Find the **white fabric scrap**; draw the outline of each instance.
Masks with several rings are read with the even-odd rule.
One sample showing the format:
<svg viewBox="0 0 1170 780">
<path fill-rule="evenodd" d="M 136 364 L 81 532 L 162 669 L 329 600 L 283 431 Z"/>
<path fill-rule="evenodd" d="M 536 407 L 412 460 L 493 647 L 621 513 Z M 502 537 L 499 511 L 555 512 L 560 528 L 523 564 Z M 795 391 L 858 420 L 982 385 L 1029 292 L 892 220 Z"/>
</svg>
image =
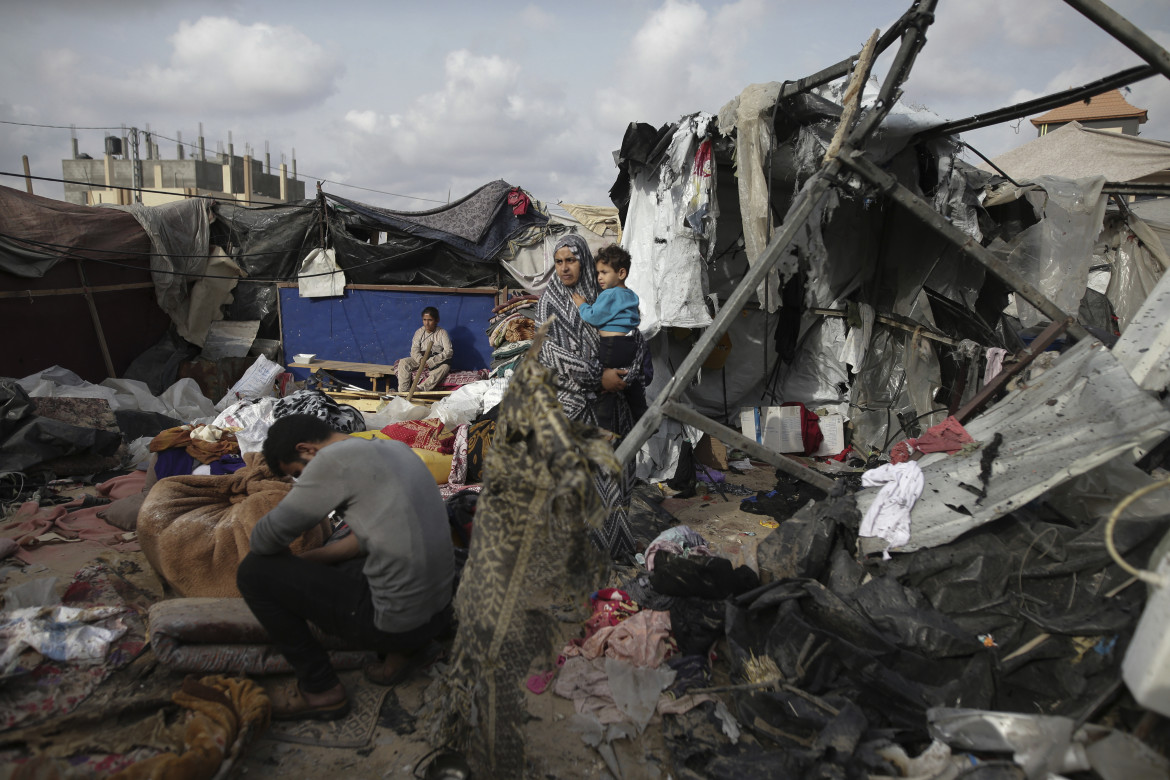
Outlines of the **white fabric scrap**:
<svg viewBox="0 0 1170 780">
<path fill-rule="evenodd" d="M 924 488 L 924 476 L 917 462 L 909 461 L 904 463 L 884 465 L 864 473 L 861 481 L 863 487 L 882 487 L 869 508 L 860 526 L 859 535 L 863 537 L 880 537 L 889 542 L 883 552 L 883 559 L 890 559 L 889 550 L 906 544 L 910 540 L 911 510 Z"/>
<path fill-rule="evenodd" d="M 986 350 L 986 364 L 983 379 L 983 384 L 986 385 L 1003 370 L 1003 362 L 1007 353 L 1007 349 L 992 347 Z"/>
</svg>

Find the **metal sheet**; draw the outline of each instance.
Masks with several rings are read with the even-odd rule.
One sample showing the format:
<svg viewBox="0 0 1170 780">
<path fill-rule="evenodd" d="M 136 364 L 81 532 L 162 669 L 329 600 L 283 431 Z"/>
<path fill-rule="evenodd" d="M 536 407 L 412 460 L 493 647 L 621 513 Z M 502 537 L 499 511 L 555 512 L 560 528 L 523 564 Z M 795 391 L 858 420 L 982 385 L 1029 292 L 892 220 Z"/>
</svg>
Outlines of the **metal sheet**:
<svg viewBox="0 0 1170 780">
<path fill-rule="evenodd" d="M 1170 319 L 1170 273 L 1165 273 L 1128 325 L 1113 349 L 1113 354 L 1129 372 L 1141 388 L 1152 391 L 1161 391 L 1170 384 L 1170 327 L 1166 327 Z"/>
<path fill-rule="evenodd" d="M 1086 340 L 1072 347 L 1052 368 L 967 425 L 968 432 L 986 447 L 998 431 L 1004 439 L 992 467 L 983 499 L 964 486 L 979 490 L 982 448 L 967 453 L 929 455 L 920 461 L 925 477 L 925 489 L 913 509 L 910 541 L 896 552 L 905 552 L 942 545 L 1023 505 L 1061 483 L 1115 457 L 1124 457 L 1137 445 L 1151 445 L 1170 433 L 1170 413 L 1136 384 L 1118 360 L 1098 342 Z M 864 489 L 857 494 L 859 508 L 864 515 L 878 490 Z"/>
</svg>

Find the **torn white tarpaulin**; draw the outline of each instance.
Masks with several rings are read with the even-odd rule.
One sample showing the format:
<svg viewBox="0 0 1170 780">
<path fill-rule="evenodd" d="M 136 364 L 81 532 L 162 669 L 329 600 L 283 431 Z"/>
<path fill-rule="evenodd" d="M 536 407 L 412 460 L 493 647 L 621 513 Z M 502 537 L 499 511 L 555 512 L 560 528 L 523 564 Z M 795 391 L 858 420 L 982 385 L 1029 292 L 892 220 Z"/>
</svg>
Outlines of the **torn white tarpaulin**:
<svg viewBox="0 0 1170 780">
<path fill-rule="evenodd" d="M 706 112 L 682 118 L 659 168 L 640 171 L 631 181 L 631 197 L 621 244 L 633 258 L 627 286 L 639 295 L 641 320 L 639 328 L 648 339 L 664 327 L 702 328 L 710 324 L 711 318 L 706 302 L 707 286 L 705 258 L 715 244 L 714 158 L 708 133 L 714 117 Z"/>
<path fill-rule="evenodd" d="M 954 455 L 932 454 L 919 461 L 925 480 L 924 492 L 913 508 L 910 541 L 895 551 L 909 551 L 942 545 L 1029 502 L 1054 487 L 1106 461 L 1130 453 L 1135 446 L 1152 444 L 1170 433 L 1170 413 L 1149 394 L 1139 389 L 1120 362 L 1100 343 L 1086 339 L 1074 346 L 1032 384 L 1011 393 L 1005 400 L 965 425 L 968 432 L 983 447 Z M 985 485 L 980 477 L 983 457 L 998 432 L 1003 439 L 990 463 L 990 473 Z M 866 512 L 879 491 L 865 488 L 857 494 L 859 511 Z"/>
<path fill-rule="evenodd" d="M 1129 214 L 1106 218 L 1098 253 L 1094 257 L 1094 264 L 1105 263 L 1110 267 L 1108 283 L 1105 293 L 1116 314 L 1118 325 L 1123 332 L 1170 265 L 1170 260 L 1160 240 L 1139 217 Z"/>
<path fill-rule="evenodd" d="M 995 347 L 991 347 L 986 350 L 985 357 L 985 367 L 983 377 L 983 384 L 985 385 L 991 382 L 1003 369 L 1003 362 L 1007 353 L 1006 349 Z"/>
<path fill-rule="evenodd" d="M 344 273 L 339 267 L 336 262 L 334 249 L 315 248 L 307 255 L 299 271 L 298 280 L 300 297 L 334 297 L 344 295 L 346 281 Z"/>
<path fill-rule="evenodd" d="M 240 277 L 247 275 L 236 262 L 226 255 L 220 247 L 212 247 L 203 271 L 205 275 L 197 280 L 191 287 L 186 312 L 181 320 L 176 318 L 177 329 L 180 336 L 198 346 L 204 346 L 207 333 L 212 323 L 223 320 L 223 307 L 234 299 L 232 293 Z"/>
<path fill-rule="evenodd" d="M 872 337 L 875 314 L 874 308 L 866 303 L 859 303 L 858 308 L 858 313 L 861 319 L 861 325 L 850 327 L 847 337 L 838 354 L 839 362 L 852 366 L 852 373 L 857 374 L 863 364 L 865 355 Z"/>
<path fill-rule="evenodd" d="M 192 275 L 207 274 L 210 243 L 210 201 L 202 197 L 175 201 L 155 206 L 148 206 L 141 204 L 117 205 L 107 204 L 102 207 L 117 209 L 132 214 L 150 238 L 154 252 L 150 258 L 152 278 L 158 304 L 181 329 L 187 324 L 189 304 L 188 284 Z"/>
</svg>

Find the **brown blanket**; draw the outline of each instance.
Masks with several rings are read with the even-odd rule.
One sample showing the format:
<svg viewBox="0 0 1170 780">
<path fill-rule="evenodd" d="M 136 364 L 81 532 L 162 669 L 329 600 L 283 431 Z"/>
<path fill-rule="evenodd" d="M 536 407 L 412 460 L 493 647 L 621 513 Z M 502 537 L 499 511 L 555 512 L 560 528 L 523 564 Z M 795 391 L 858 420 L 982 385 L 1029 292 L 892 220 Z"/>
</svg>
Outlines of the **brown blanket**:
<svg viewBox="0 0 1170 780">
<path fill-rule="evenodd" d="M 163 479 L 154 485 L 144 502 L 138 518 L 138 538 L 147 559 L 158 575 L 180 595 L 186 597 L 239 597 L 235 582 L 238 564 L 250 549 L 250 535 L 256 523 L 286 495 L 293 485 L 290 481 L 275 478 L 257 452 L 243 456 L 247 465 L 233 474 L 220 476 L 176 476 Z M 323 518 L 322 523 L 299 537 L 291 546 L 293 554 L 320 547 L 329 534 L 329 523 Z"/>
</svg>

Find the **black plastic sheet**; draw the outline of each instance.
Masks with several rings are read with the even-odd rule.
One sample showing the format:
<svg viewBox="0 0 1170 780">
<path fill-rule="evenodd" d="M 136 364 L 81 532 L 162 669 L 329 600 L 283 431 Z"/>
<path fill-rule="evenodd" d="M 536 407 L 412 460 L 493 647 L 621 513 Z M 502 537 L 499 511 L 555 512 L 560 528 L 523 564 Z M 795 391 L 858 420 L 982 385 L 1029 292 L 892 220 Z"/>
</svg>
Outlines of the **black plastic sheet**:
<svg viewBox="0 0 1170 780">
<path fill-rule="evenodd" d="M 118 433 L 72 425 L 35 414 L 33 406 L 26 392 L 13 380 L 0 380 L 0 472 L 21 472 L 29 470 L 40 464 L 60 457 L 84 453 L 106 456 L 113 454 L 122 442 Z"/>
</svg>

